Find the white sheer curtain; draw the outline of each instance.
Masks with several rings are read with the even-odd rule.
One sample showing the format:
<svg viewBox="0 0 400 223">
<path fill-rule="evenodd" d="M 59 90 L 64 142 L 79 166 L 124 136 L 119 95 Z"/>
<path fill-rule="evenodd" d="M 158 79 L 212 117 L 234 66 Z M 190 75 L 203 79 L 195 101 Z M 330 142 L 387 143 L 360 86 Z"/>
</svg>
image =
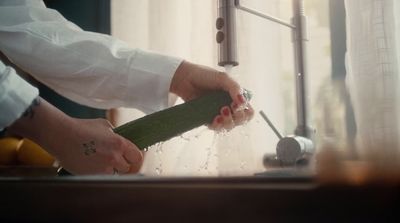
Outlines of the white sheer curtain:
<svg viewBox="0 0 400 223">
<path fill-rule="evenodd" d="M 399 129 L 399 70 L 400 48 L 400 2 L 396 0 L 346 0 L 347 26 L 347 43 L 348 51 L 347 56 L 348 80 L 348 84 L 354 106 L 358 131 L 358 147 L 361 155 L 367 158 L 373 158 L 375 161 L 387 163 L 391 161 L 397 162 L 399 151 L 398 147 Z"/>
<path fill-rule="evenodd" d="M 113 35 L 127 42 L 132 46 L 155 51 L 184 58 L 190 61 L 221 69 L 217 67 L 217 46 L 215 40 L 216 0 L 113 0 L 112 5 L 112 31 Z M 253 121 L 228 133 L 216 135 L 205 128 L 197 129 L 150 149 L 146 154 L 144 166 L 142 172 L 148 175 L 246 175 L 265 170 L 262 166 L 262 157 L 265 152 L 274 152 L 277 139 L 257 114 Z M 233 69 L 233 74 L 244 87 L 249 89 L 255 94 L 252 102 L 257 112 L 262 109 L 275 123 L 279 129 L 283 129 L 285 107 L 281 96 L 282 88 L 281 62 L 280 58 L 281 34 L 279 26 L 244 13 L 238 12 L 239 66 Z M 279 11 L 278 0 L 265 1 L 261 0 L 250 1 L 259 10 L 277 15 Z M 140 112 L 132 110 L 122 109 L 120 124 L 141 116 Z"/>
</svg>

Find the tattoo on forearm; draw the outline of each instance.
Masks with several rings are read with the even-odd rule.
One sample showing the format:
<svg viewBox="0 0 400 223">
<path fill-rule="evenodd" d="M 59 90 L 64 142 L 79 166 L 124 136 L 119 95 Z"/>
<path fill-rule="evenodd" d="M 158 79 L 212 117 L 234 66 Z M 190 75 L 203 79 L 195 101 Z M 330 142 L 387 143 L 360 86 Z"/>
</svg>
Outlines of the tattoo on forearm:
<svg viewBox="0 0 400 223">
<path fill-rule="evenodd" d="M 83 143 L 82 145 L 84 149 L 84 154 L 88 156 L 92 154 L 96 153 L 96 148 L 95 141 L 91 140 L 91 141 L 87 143 Z"/>
<path fill-rule="evenodd" d="M 36 98 L 35 98 L 31 104 L 23 114 L 23 117 L 28 117 L 26 118 L 32 119 L 34 117 L 35 113 L 34 108 L 35 110 L 35 107 L 39 106 L 41 102 L 40 103 L 40 98 L 38 97 Z"/>
</svg>

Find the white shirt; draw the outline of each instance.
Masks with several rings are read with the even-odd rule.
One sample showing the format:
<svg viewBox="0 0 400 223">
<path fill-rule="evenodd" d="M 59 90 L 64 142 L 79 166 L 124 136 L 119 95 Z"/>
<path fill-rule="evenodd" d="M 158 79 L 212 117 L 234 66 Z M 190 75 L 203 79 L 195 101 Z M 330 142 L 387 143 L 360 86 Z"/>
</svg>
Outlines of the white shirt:
<svg viewBox="0 0 400 223">
<path fill-rule="evenodd" d="M 131 48 L 125 43 L 108 35 L 84 31 L 74 24 L 66 20 L 61 14 L 54 10 L 46 8 L 42 0 L 0 0 L 0 49 L 14 64 L 31 74 L 38 80 L 62 95 L 76 102 L 96 108 L 133 107 L 149 112 L 163 109 L 168 106 L 168 95 L 171 79 L 182 60 L 180 59 Z M 19 77 L 13 69 L 6 67 L 0 61 L 0 129 L 2 129 L 17 119 L 38 94 L 37 90 Z"/>
</svg>

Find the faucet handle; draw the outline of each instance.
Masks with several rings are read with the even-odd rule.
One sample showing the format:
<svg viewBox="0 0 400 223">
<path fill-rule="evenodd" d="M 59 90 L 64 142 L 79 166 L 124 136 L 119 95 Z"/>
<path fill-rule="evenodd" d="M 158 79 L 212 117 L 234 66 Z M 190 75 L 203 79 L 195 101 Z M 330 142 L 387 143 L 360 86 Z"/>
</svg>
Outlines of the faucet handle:
<svg viewBox="0 0 400 223">
<path fill-rule="evenodd" d="M 268 118 L 265 113 L 262 110 L 259 112 L 263 119 L 266 121 L 269 126 L 274 132 L 276 136 L 280 139 L 284 138 L 282 136 L 276 128 Z"/>
<path fill-rule="evenodd" d="M 277 158 L 281 161 L 283 165 L 295 165 L 297 161 L 301 158 L 308 155 L 309 154 L 313 154 L 314 152 L 314 147 L 313 143 L 310 139 L 300 136 L 286 136 L 279 141 L 276 148 L 277 156 Z"/>
<path fill-rule="evenodd" d="M 260 114 L 274 132 L 279 139 L 276 149 L 276 155 L 271 155 L 269 154 L 264 157 L 264 166 L 272 165 L 279 166 L 279 165 L 284 166 L 293 166 L 298 164 L 303 165 L 309 159 L 303 159 L 303 157 L 307 156 L 314 153 L 314 147 L 313 143 L 310 139 L 300 136 L 287 136 L 283 137 L 268 118 L 264 112 L 260 110 Z"/>
</svg>

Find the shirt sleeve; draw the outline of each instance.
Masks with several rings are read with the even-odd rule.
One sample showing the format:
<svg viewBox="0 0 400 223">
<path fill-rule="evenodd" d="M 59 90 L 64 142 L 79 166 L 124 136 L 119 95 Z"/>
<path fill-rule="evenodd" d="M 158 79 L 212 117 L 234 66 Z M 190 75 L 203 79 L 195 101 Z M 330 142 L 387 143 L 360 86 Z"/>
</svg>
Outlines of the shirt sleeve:
<svg viewBox="0 0 400 223">
<path fill-rule="evenodd" d="M 133 107 L 149 112 L 157 111 L 168 106 L 168 96 L 171 79 L 182 60 L 180 59 L 159 54 L 131 48 L 125 43 L 108 35 L 84 31 L 74 24 L 68 21 L 57 11 L 47 8 L 42 1 L 35 0 L 25 1 L 5 1 L 0 2 L 0 50 L 15 64 L 32 75 L 38 80 L 62 95 L 76 102 L 96 108 Z"/>
<path fill-rule="evenodd" d="M 27 109 L 35 98 L 38 97 L 38 90 L 23 79 L 17 74 L 13 68 L 6 66 L 0 61 L 0 126 L 0 131 L 11 124 L 21 116 L 23 112 Z"/>
</svg>

